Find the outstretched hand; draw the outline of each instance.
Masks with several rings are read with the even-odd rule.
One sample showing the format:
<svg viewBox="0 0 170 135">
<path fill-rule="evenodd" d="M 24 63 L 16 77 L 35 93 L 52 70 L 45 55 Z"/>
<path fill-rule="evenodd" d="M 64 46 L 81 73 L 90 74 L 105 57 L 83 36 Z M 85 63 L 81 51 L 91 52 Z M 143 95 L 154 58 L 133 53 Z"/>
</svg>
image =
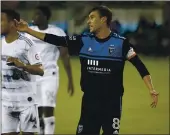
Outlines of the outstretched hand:
<svg viewBox="0 0 170 135">
<path fill-rule="evenodd" d="M 21 19 L 22 20 L 18 21 L 15 19 L 14 20 L 16 24 L 16 29 L 21 32 L 27 32 L 28 28 L 29 27 L 27 22 Z"/>
</svg>

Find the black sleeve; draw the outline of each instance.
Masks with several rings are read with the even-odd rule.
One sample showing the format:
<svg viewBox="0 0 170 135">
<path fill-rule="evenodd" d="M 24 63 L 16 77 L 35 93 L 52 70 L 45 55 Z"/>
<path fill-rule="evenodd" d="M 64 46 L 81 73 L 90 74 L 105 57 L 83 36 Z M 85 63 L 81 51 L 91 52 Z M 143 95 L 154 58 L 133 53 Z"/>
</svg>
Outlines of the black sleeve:
<svg viewBox="0 0 170 135">
<path fill-rule="evenodd" d="M 148 70 L 144 64 L 137 55 L 135 56 L 129 60 L 136 68 L 140 74 L 142 78 L 147 75 L 151 75 L 150 74 Z"/>
<path fill-rule="evenodd" d="M 125 39 L 123 43 L 123 49 L 122 47 L 123 52 L 122 50 L 123 56 L 123 58 L 126 60 L 128 60 L 132 57 L 136 55 L 135 48 L 129 41 L 128 39 Z"/>
<path fill-rule="evenodd" d="M 45 42 L 58 46 L 68 47 L 69 46 L 80 46 L 82 44 L 81 39 L 81 35 L 69 36 L 57 36 L 52 34 L 48 34 L 46 33 L 44 40 Z"/>
<path fill-rule="evenodd" d="M 128 39 L 125 39 L 123 45 L 123 56 L 125 60 L 128 60 L 135 66 L 142 78 L 145 76 L 150 74 L 143 62 L 142 62 L 136 53 L 134 47 L 129 41 Z"/>
</svg>

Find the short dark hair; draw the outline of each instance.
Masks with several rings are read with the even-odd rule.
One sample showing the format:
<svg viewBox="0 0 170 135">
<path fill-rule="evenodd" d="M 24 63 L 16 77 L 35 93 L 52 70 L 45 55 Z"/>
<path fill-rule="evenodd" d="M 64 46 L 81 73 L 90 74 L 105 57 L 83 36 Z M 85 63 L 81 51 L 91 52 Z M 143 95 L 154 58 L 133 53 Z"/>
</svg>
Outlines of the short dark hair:
<svg viewBox="0 0 170 135">
<path fill-rule="evenodd" d="M 42 6 L 37 6 L 36 9 L 40 10 L 47 18 L 47 20 L 49 20 L 51 16 L 51 11 L 49 7 L 45 6 L 44 6 L 40 5 Z"/>
<path fill-rule="evenodd" d="M 97 6 L 99 7 L 94 7 L 90 12 L 90 13 L 94 11 L 98 11 L 101 17 L 104 17 L 104 15 L 107 19 L 107 24 L 109 27 L 112 20 L 112 13 L 110 9 L 108 7 L 104 6 Z"/>
<path fill-rule="evenodd" d="M 15 20 L 20 21 L 20 14 L 17 12 L 13 10 L 9 9 L 5 9 L 1 11 L 1 13 L 5 13 L 7 16 L 9 20 L 12 20 L 17 19 Z"/>
</svg>

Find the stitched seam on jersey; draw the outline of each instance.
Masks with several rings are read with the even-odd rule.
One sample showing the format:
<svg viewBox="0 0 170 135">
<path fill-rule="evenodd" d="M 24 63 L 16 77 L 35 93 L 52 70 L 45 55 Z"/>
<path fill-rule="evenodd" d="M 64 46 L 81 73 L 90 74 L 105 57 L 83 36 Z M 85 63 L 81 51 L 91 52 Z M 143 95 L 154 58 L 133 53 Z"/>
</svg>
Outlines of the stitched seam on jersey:
<svg viewBox="0 0 170 135">
<path fill-rule="evenodd" d="M 122 59 L 110 58 L 106 58 L 100 57 L 102 58 L 96 57 L 84 56 L 85 55 L 80 55 L 78 56 L 90 59 L 95 59 L 102 60 L 106 60 L 119 61 L 124 61 Z"/>
<path fill-rule="evenodd" d="M 121 59 L 122 61 L 122 57 L 117 57 L 107 56 L 103 56 L 91 55 L 86 54 L 82 53 L 79 54 L 81 55 L 91 57 L 106 58 L 117 59 Z"/>
<path fill-rule="evenodd" d="M 112 33 L 111 37 L 113 37 L 124 40 L 127 39 L 125 37 L 121 36 L 116 33 Z"/>
<path fill-rule="evenodd" d="M 19 39 L 22 40 L 26 41 L 30 47 L 34 45 L 33 44 L 30 39 L 27 38 L 23 36 L 19 36 Z"/>
<path fill-rule="evenodd" d="M 18 38 L 25 41 L 29 44 L 30 48 L 33 44 L 32 44 L 31 40 L 30 40 L 27 38 L 23 36 L 21 36 Z"/>
</svg>

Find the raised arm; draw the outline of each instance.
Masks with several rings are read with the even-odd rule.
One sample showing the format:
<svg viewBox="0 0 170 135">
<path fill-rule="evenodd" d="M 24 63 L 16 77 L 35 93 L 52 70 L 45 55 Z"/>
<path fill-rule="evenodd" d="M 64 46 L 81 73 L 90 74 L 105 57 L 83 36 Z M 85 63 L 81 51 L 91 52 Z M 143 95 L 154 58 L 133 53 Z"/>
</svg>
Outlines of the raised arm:
<svg viewBox="0 0 170 135">
<path fill-rule="evenodd" d="M 68 47 L 68 45 L 73 44 L 71 45 L 81 44 L 81 39 L 80 35 L 76 36 L 59 36 L 51 34 L 44 33 L 33 30 L 32 29 L 28 27 L 28 23 L 22 20 L 19 22 L 16 20 L 15 19 L 16 24 L 16 28 L 18 31 L 27 33 L 39 39 L 44 41 L 45 42 L 58 46 Z"/>
</svg>

